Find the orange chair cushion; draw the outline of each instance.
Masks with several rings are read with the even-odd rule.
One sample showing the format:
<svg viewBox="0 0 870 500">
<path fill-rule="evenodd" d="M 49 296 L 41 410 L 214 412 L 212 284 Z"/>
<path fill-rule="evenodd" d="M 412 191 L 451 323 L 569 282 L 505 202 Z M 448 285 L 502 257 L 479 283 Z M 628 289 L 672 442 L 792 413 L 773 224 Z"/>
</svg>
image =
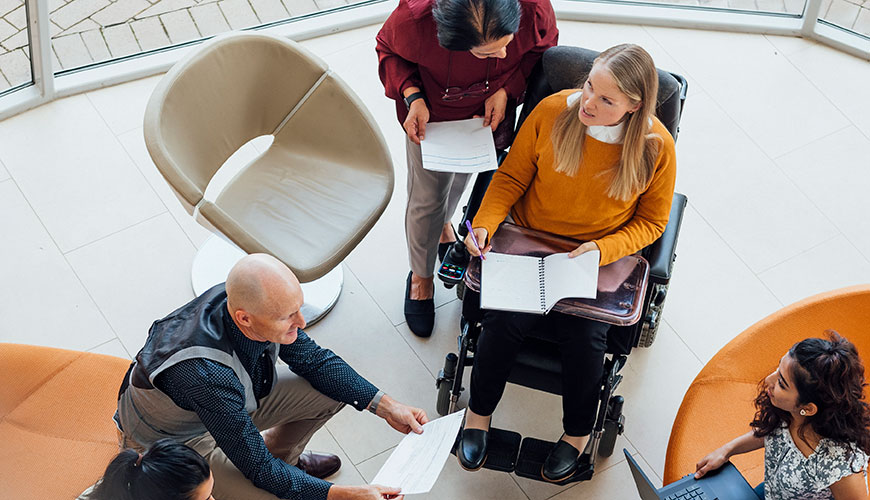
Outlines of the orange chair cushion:
<svg viewBox="0 0 870 500">
<path fill-rule="evenodd" d="M 866 366 L 870 358 L 870 286 L 864 285 L 832 291 L 811 297 L 786 307 L 753 325 L 722 348 L 705 366 L 688 389 L 675 419 L 668 446 L 663 479 L 665 485 L 695 471 L 696 462 L 707 454 L 734 438 L 750 430 L 749 425 L 755 413 L 753 402 L 758 390 L 758 383 L 777 367 L 780 359 L 794 343 L 809 337 L 824 337 L 826 329 L 833 329 L 853 342 Z M 753 486 L 763 480 L 763 450 L 732 458 L 733 462 Z M 865 388 L 865 398 L 870 394 Z"/>
<path fill-rule="evenodd" d="M 0 343 L 0 378 L 3 382 L 0 392 L 0 441 L 3 450 L 0 454 L 0 486 L 4 498 L 24 499 L 73 499 L 99 478 L 110 460 L 118 452 L 117 435 L 112 417 L 117 405 L 117 390 L 130 362 L 124 359 L 103 355 L 50 348 Z"/>
</svg>

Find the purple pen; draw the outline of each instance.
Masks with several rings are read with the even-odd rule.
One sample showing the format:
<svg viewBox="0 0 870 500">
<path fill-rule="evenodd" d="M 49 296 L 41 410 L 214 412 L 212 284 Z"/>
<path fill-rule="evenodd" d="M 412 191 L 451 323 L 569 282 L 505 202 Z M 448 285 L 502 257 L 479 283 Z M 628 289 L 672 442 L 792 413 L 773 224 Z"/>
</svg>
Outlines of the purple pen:
<svg viewBox="0 0 870 500">
<path fill-rule="evenodd" d="M 481 260 L 485 260 L 485 257 L 478 243 L 473 231 L 472 226 L 470 221 L 466 220 L 465 223 L 476 249 L 478 250 Z"/>
</svg>

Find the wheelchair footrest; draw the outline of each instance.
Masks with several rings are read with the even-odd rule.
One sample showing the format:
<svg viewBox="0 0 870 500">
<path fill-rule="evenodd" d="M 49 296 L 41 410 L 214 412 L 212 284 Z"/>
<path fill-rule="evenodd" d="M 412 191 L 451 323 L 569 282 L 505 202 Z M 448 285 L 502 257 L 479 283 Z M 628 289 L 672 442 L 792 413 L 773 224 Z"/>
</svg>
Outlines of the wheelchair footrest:
<svg viewBox="0 0 870 500">
<path fill-rule="evenodd" d="M 522 436 L 518 433 L 511 431 L 495 428 L 490 428 L 488 438 L 487 457 L 484 463 L 483 468 L 509 473 L 514 471 L 515 469 Z M 459 436 L 452 452 L 455 456 L 459 441 Z"/>
<path fill-rule="evenodd" d="M 520 449 L 516 465 L 515 473 L 519 476 L 540 481 L 546 481 L 543 477 L 541 471 L 543 465 L 550 451 L 556 443 L 528 437 L 523 439 Z M 562 485 L 591 479 L 593 472 L 593 465 L 590 463 L 588 454 L 584 454 L 580 459 L 582 463 L 571 477 L 553 484 Z"/>
</svg>

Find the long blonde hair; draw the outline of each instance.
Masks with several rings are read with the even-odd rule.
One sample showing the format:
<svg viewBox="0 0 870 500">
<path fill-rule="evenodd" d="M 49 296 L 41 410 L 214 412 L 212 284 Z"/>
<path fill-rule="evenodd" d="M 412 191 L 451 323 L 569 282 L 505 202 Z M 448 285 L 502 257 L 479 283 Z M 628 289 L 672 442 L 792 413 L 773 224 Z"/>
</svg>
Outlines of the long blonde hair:
<svg viewBox="0 0 870 500">
<path fill-rule="evenodd" d="M 633 44 L 622 44 L 610 48 L 603 52 L 594 60 L 593 65 L 602 65 L 611 75 L 619 88 L 629 99 L 632 105 L 640 104 L 640 108 L 626 118 L 623 134 L 623 146 L 619 162 L 613 169 L 613 176 L 607 195 L 613 198 L 626 201 L 639 194 L 651 180 L 659 150 L 664 141 L 661 137 L 650 132 L 650 124 L 655 111 L 658 88 L 658 77 L 652 57 L 641 47 Z M 582 99 L 578 99 L 561 112 L 554 123 L 551 139 L 553 143 L 557 171 L 573 177 L 579 171 L 587 128 L 579 119 L 578 114 Z"/>
</svg>

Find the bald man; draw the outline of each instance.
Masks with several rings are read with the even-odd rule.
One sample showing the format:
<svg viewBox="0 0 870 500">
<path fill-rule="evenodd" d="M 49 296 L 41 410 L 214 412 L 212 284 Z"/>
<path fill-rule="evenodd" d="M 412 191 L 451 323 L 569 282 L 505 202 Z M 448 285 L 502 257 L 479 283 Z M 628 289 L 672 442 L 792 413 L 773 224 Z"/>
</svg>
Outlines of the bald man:
<svg viewBox="0 0 870 500">
<path fill-rule="evenodd" d="M 208 460 L 215 480 L 214 497 L 219 500 L 326 499 L 330 500 L 400 498 L 398 489 L 378 486 L 336 486 L 322 479 L 336 472 L 341 464 L 336 456 L 301 453 L 312 435 L 345 405 L 377 414 L 400 432 L 420 432 L 427 419 L 424 411 L 398 403 L 363 378 L 332 351 L 320 347 L 302 331 L 306 323 L 300 311 L 304 298 L 298 280 L 284 264 L 269 255 L 248 255 L 233 267 L 225 284 L 219 284 L 152 325 L 145 346 L 139 351 L 122 384 L 115 420 L 122 433 L 122 447 L 142 448 L 169 436 L 194 448 Z M 276 369 L 277 357 L 286 362 L 290 369 Z"/>
</svg>

